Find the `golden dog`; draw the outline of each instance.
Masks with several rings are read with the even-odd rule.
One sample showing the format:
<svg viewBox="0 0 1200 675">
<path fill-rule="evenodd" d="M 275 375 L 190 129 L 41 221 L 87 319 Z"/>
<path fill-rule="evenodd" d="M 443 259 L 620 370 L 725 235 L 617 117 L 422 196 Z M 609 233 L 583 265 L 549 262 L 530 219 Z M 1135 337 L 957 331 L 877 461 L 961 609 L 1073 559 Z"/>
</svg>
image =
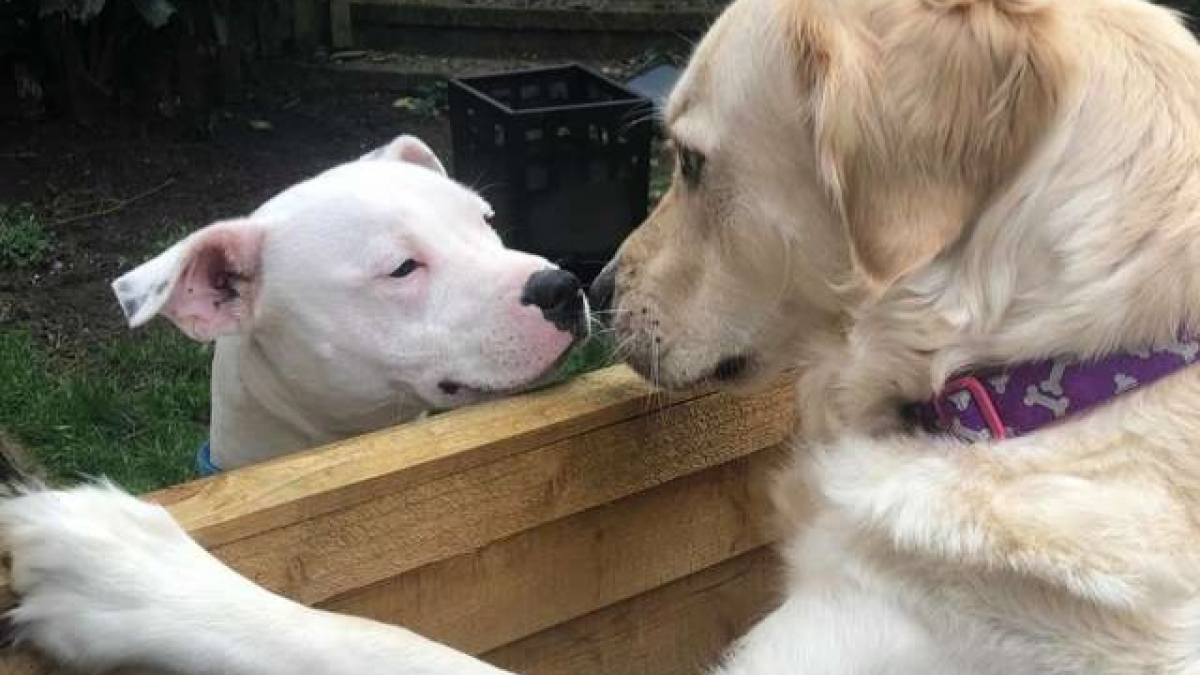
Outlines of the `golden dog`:
<svg viewBox="0 0 1200 675">
<path fill-rule="evenodd" d="M 799 368 L 803 428 L 794 466 L 778 490 L 794 536 L 788 547 L 794 580 L 784 607 L 747 637 L 727 665 L 727 673 L 1200 673 L 1200 397 L 1200 370 L 1189 369 L 1052 427 L 1003 442 L 971 445 L 914 432 L 902 404 L 927 399 L 961 369 L 1058 357 L 1082 359 L 1170 344 L 1195 322 L 1200 305 L 1200 48 L 1168 11 L 1136 1 L 974 0 L 808 1 L 744 0 L 730 8 L 699 48 L 666 110 L 666 129 L 679 155 L 675 184 L 646 224 L 627 241 L 614 264 L 616 328 L 634 368 L 670 387 L 711 379 L 746 387 L 789 367 Z"/>
</svg>

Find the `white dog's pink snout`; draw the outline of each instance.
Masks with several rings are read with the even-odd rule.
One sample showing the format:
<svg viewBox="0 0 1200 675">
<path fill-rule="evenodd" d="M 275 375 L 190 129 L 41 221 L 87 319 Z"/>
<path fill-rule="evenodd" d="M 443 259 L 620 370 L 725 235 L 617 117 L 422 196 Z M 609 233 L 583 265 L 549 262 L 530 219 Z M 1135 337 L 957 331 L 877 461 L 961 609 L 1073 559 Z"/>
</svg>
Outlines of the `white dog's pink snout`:
<svg viewBox="0 0 1200 675">
<path fill-rule="evenodd" d="M 507 334 L 494 333 L 491 339 L 493 346 L 492 354 L 500 361 L 495 365 L 524 380 L 539 376 L 552 367 L 575 342 L 586 334 L 588 318 L 581 282 L 572 274 L 566 271 L 546 266 L 544 262 L 536 270 L 529 274 L 518 288 L 519 292 L 509 296 L 512 332 Z"/>
</svg>

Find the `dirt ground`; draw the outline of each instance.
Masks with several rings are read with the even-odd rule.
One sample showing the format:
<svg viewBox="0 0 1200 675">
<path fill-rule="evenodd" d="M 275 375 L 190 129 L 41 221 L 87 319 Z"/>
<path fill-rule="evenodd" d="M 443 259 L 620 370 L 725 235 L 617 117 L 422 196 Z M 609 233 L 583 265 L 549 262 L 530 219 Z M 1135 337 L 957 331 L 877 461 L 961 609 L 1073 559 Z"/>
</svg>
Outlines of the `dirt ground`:
<svg viewBox="0 0 1200 675">
<path fill-rule="evenodd" d="M 97 120 L 94 127 L 85 129 L 64 118 L 36 122 L 0 120 L 0 205 L 28 204 L 53 234 L 56 249 L 42 265 L 0 269 L 0 325 L 24 324 L 60 355 L 126 329 L 107 284 L 126 270 L 170 244 L 182 234 L 212 221 L 247 213 L 276 192 L 331 165 L 352 158 L 402 132 L 419 135 L 444 157 L 449 155 L 449 126 L 445 116 L 394 105 L 401 96 L 421 96 L 421 92 L 350 87 L 337 80 L 295 68 L 271 70 L 245 102 L 210 115 L 204 132 L 175 123 L 131 119 L 115 112 Z"/>
</svg>

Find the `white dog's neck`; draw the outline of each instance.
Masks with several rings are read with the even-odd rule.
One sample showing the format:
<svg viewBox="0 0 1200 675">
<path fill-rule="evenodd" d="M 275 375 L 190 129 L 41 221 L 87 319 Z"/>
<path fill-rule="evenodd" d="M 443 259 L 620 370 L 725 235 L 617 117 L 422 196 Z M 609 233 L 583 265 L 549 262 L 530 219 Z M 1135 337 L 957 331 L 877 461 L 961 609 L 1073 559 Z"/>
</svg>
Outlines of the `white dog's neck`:
<svg viewBox="0 0 1200 675">
<path fill-rule="evenodd" d="M 994 199 L 952 250 L 857 311 L 845 336 L 808 347 L 800 394 L 809 435 L 821 439 L 846 428 L 877 433 L 897 429 L 899 404 L 929 398 L 950 376 L 965 369 L 1072 355 L 1084 358 L 1168 342 L 1200 315 L 1200 187 L 1200 149 L 1182 143 L 1189 133 L 1145 122 L 1164 119 L 1129 110 L 1117 120 L 1099 118 L 1094 111 L 1134 108 L 1140 94 L 1095 80 L 1081 90 L 1058 131 L 1053 129 L 1018 180 Z M 1175 87 L 1178 105 L 1200 108 L 1200 88 Z M 1113 138 L 1099 163 L 1097 149 L 1081 147 L 1086 139 Z M 1115 124 L 1141 126 L 1132 133 L 1108 134 L 1102 130 Z M 1161 147 L 1161 152 L 1146 152 L 1146 146 Z M 1142 85 L 1155 86 L 1148 76 Z"/>
<path fill-rule="evenodd" d="M 413 420 L 429 411 L 429 405 L 410 392 L 366 387 L 339 387 L 338 377 L 322 372 L 319 359 L 296 358 L 294 350 L 285 361 L 278 358 L 270 351 L 299 347 L 281 339 L 259 340 L 252 335 L 222 337 L 217 343 L 212 372 L 212 416 L 210 428 L 213 463 L 223 470 L 330 443 L 343 438 Z"/>
</svg>

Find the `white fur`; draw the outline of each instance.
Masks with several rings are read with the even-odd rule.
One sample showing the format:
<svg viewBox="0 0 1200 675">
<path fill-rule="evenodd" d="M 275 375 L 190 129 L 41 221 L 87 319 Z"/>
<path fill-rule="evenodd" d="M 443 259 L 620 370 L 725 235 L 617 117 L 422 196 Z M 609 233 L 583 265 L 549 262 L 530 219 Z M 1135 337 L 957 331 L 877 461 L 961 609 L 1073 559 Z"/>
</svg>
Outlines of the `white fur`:
<svg viewBox="0 0 1200 675">
<path fill-rule="evenodd" d="M 191 540 L 162 508 L 135 499 L 108 485 L 80 487 L 66 492 L 30 492 L 8 500 L 0 508 L 6 543 L 17 555 L 12 568 L 12 588 L 25 599 L 10 617 L 19 628 L 18 642 L 30 642 L 63 663 L 89 671 L 133 664 L 179 673 L 327 673 L 331 675 L 395 672 L 417 675 L 488 674 L 499 671 L 406 631 L 303 607 L 261 589 L 224 566 Z"/>
<path fill-rule="evenodd" d="M 505 248 L 486 221 L 492 210 L 478 195 L 448 179 L 435 155 L 416 138 L 404 136 L 354 162 L 339 166 L 282 192 L 242 221 L 220 223 L 192 235 L 113 283 L 134 327 L 164 311 L 197 339 L 217 339 L 212 374 L 211 448 L 216 465 L 228 469 L 411 420 L 427 411 L 462 406 L 494 392 L 516 390 L 545 374 L 574 340 L 570 333 L 557 330 L 537 308 L 519 301 L 531 273 L 553 266 L 544 259 Z M 243 277 L 230 316 L 214 318 L 217 328 L 169 313 L 186 266 L 219 232 L 231 248 L 246 247 Z M 387 275 L 408 257 L 424 265 L 409 277 L 394 280 Z M 437 387 L 445 379 L 464 385 L 451 395 Z"/>
</svg>

